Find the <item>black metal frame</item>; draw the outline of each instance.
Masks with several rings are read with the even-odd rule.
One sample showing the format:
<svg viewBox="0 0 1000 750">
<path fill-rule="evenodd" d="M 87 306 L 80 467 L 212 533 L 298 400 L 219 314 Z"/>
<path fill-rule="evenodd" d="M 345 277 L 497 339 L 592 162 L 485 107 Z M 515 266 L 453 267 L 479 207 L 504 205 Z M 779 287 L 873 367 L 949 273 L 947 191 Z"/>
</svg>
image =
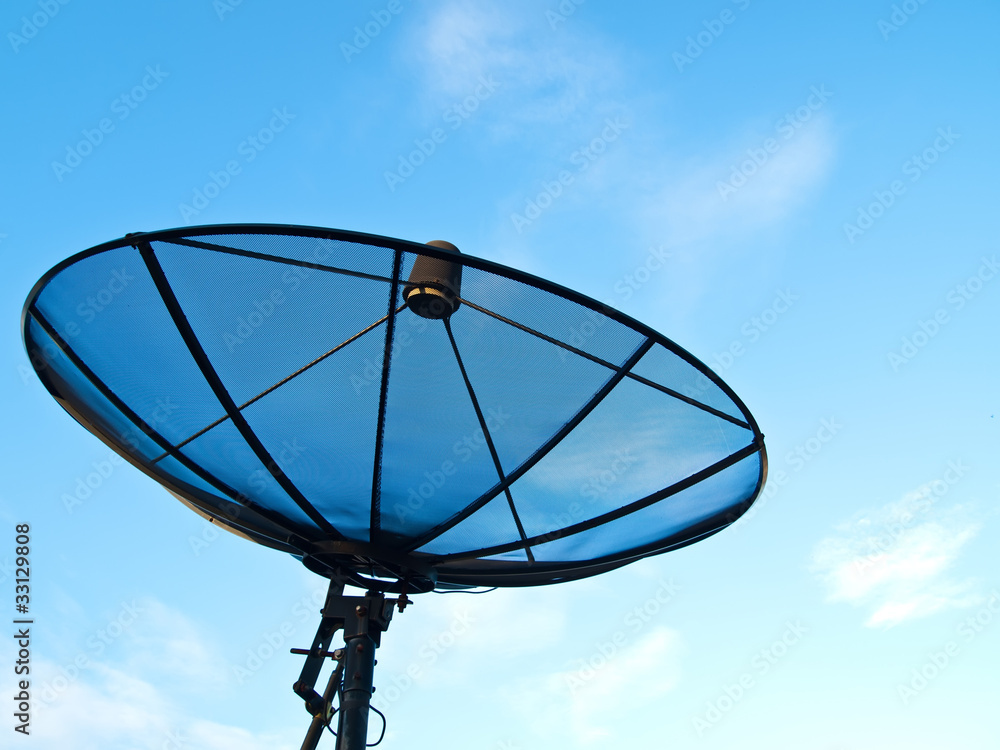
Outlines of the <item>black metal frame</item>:
<svg viewBox="0 0 1000 750">
<path fill-rule="evenodd" d="M 192 227 L 130 235 L 77 254 L 54 267 L 39 280 L 26 301 L 21 321 L 28 349 L 28 319 L 36 320 L 68 358 L 120 412 L 165 451 L 151 462 L 128 454 L 115 436 L 103 433 L 84 405 L 69 404 L 51 373 L 38 371 L 43 383 L 71 414 L 129 461 L 192 504 L 200 512 L 258 542 L 300 556 L 309 568 L 333 578 L 387 591 L 424 591 L 435 584 L 520 586 L 537 585 L 584 577 L 619 567 L 635 559 L 689 544 L 712 534 L 736 520 L 760 494 L 767 472 L 766 452 L 758 425 L 737 395 L 705 365 L 669 339 L 627 316 L 560 285 L 487 261 L 434 246 L 342 230 L 280 225 L 241 224 Z M 487 442 L 499 482 L 460 511 L 401 550 L 385 546 L 381 529 L 380 491 L 381 452 L 395 319 L 406 304 L 399 305 L 403 252 L 449 260 L 549 292 L 617 321 L 646 338 L 621 365 L 616 365 L 462 298 L 462 304 L 608 368 L 610 378 L 573 419 L 508 474 L 504 472 L 447 318 L 443 323 Z M 386 282 L 391 285 L 387 315 L 241 406 L 236 404 L 214 369 L 185 316 L 156 257 L 153 242 L 169 243 Z M 525 536 L 509 487 L 553 448 L 624 378 L 633 379 L 750 431 L 750 444 L 702 471 L 613 512 L 542 535 Z M 225 411 L 225 416 L 174 446 L 141 419 L 94 374 L 37 309 L 34 302 L 51 279 L 63 269 L 92 255 L 129 246 L 137 247 L 181 337 Z M 384 324 L 386 328 L 372 489 L 370 544 L 348 541 L 299 491 L 274 460 L 241 414 L 242 409 L 346 345 Z M 570 563 L 539 563 L 532 557 L 531 546 L 585 531 L 637 511 L 725 469 L 755 453 L 760 453 L 760 470 L 755 489 L 742 503 L 667 538 L 596 560 Z M 311 529 L 271 511 L 225 486 L 178 448 L 229 418 L 247 443 L 283 489 L 317 527 Z M 205 238 L 230 235 L 287 235 L 356 243 L 394 251 L 392 275 L 387 277 L 216 244 Z M 428 555 L 415 551 L 463 520 L 504 492 L 520 536 L 520 541 L 447 555 Z M 733 401 L 745 419 L 740 419 L 631 372 L 632 367 L 657 343 L 695 368 Z M 158 469 L 157 463 L 169 454 L 226 497 L 232 506 L 227 513 L 220 501 Z M 487 561 L 478 558 L 524 548 L 529 564 Z M 475 559 L 473 569 L 460 564 Z"/>
<path fill-rule="evenodd" d="M 401 613 L 409 602 L 404 593 L 394 601 L 375 591 L 368 591 L 365 596 L 343 596 L 344 582 L 335 578 L 330 583 L 319 626 L 310 649 L 291 649 L 293 653 L 307 656 L 299 677 L 293 685 L 294 692 L 303 699 L 307 711 L 313 718 L 300 750 L 315 750 L 324 730 L 328 728 L 334 715 L 338 712 L 337 750 L 362 750 L 366 747 L 368 718 L 371 697 L 374 692 L 373 677 L 376 650 L 381 644 L 381 634 L 387 630 L 396 606 Z M 314 688 L 326 658 L 336 662 L 322 697 Z M 343 630 L 344 648 L 329 651 L 334 634 L 339 630 Z M 334 698 L 339 700 L 339 709 L 333 709 Z"/>
</svg>

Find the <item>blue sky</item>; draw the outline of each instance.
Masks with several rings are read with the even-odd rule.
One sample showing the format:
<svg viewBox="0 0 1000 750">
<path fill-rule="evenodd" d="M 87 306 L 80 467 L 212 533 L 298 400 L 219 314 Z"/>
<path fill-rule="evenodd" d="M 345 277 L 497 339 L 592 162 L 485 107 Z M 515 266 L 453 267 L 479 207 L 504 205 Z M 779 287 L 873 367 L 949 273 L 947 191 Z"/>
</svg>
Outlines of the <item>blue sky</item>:
<svg viewBox="0 0 1000 750">
<path fill-rule="evenodd" d="M 999 9 L 985 0 L 797 4 L 741 0 L 677 4 L 572 2 L 309 3 L 213 2 L 122 4 L 16 0 L 0 13 L 0 89 L 4 97 L 0 231 L 5 482 L 0 492 L 2 607 L 13 613 L 14 527 L 31 524 L 33 735 L 15 736 L 9 709 L 0 732 L 3 746 L 98 748 L 297 748 L 309 720 L 290 688 L 302 663 L 286 649 L 309 645 L 324 584 L 291 558 L 215 530 L 73 422 L 30 373 L 18 326 L 21 305 L 37 278 L 66 256 L 129 232 L 228 222 L 273 222 L 335 227 L 422 241 L 445 238 L 467 252 L 542 276 L 606 302 L 662 332 L 714 368 L 746 402 L 767 437 L 771 476 L 763 497 L 740 523 L 702 543 L 579 583 L 479 595 L 425 595 L 392 623 L 378 660 L 376 703 L 389 717 L 385 748 L 592 748 L 610 742 L 685 748 L 995 748 L 1000 656 L 997 379 L 1000 252 L 996 237 Z M 14 644 L 0 642 L 1 694 L 14 693 Z"/>
</svg>

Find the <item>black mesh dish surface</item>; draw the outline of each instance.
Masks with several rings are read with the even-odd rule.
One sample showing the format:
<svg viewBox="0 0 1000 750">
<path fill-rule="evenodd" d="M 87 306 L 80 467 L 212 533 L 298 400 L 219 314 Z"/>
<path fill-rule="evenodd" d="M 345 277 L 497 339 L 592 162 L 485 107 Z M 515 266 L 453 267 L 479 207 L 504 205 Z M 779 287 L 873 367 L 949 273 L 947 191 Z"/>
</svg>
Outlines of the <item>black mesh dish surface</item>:
<svg viewBox="0 0 1000 750">
<path fill-rule="evenodd" d="M 234 225 L 135 234 L 76 255 L 50 270 L 31 291 L 23 315 L 24 341 L 33 366 L 50 393 L 87 429 L 198 512 L 257 542 L 290 553 L 321 574 L 391 591 L 420 591 L 438 587 L 540 585 L 589 576 L 705 538 L 737 520 L 758 496 L 767 473 L 763 436 L 743 403 L 712 371 L 664 336 L 589 298 L 523 273 L 445 248 L 337 230 L 275 225 Z M 447 313 L 418 312 L 417 280 L 427 302 L 448 301 Z M 433 267 L 461 272 L 449 281 L 420 270 Z"/>
</svg>

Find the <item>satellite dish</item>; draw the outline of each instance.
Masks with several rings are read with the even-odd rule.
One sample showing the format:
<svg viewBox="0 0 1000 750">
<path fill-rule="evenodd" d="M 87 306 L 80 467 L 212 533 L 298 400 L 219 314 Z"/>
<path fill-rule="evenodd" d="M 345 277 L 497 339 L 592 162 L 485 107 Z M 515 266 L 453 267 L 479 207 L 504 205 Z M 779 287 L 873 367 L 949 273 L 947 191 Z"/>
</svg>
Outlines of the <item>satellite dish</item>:
<svg viewBox="0 0 1000 750">
<path fill-rule="evenodd" d="M 392 592 L 401 611 L 411 593 L 472 587 L 542 585 L 583 578 L 698 541 L 734 522 L 757 499 L 767 472 L 763 437 L 744 403 L 707 367 L 666 337 L 613 309 L 548 281 L 462 253 L 447 242 L 417 243 L 346 231 L 282 225 L 222 225 L 133 234 L 74 255 L 45 274 L 28 296 L 23 315 L 24 344 L 39 378 L 64 408 L 95 435 L 201 515 L 255 542 L 292 554 L 332 583 L 319 630 L 296 688 L 315 720 L 303 747 L 314 747 L 339 698 L 339 748 L 364 747 L 375 650 L 393 612 Z M 324 659 L 333 656 L 338 664 L 322 697 L 313 689 Z M 347 649 L 328 651 L 335 630 L 343 628 Z M 367 590 L 366 597 L 343 597 L 345 583 Z"/>
</svg>

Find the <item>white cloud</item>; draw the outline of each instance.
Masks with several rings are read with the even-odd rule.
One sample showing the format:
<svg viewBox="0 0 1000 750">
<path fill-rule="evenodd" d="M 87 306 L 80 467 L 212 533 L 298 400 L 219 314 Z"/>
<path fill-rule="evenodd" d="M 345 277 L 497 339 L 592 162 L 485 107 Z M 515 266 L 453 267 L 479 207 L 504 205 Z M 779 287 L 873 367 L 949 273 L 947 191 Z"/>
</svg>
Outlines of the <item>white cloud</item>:
<svg viewBox="0 0 1000 750">
<path fill-rule="evenodd" d="M 179 612 L 155 600 L 146 599 L 142 601 L 142 621 L 129 632 L 130 640 L 125 669 L 132 674 L 154 674 L 160 671 L 167 671 L 172 679 L 186 679 L 201 692 L 219 689 L 225 685 L 229 672 L 228 666 L 201 634 L 195 623 Z"/>
<path fill-rule="evenodd" d="M 75 679 L 65 680 L 66 669 L 37 659 L 33 667 L 38 676 L 35 683 L 31 735 L 38 748 L 72 747 L 76 750 L 230 750 L 292 750 L 287 737 L 269 736 L 189 716 L 171 701 L 168 692 L 115 666 L 94 661 Z M 186 685 L 195 686 L 185 675 L 179 675 Z M 304 725 L 294 729 L 304 733 Z"/>
<path fill-rule="evenodd" d="M 964 507 L 958 505 L 946 510 L 937 508 L 929 485 L 904 496 L 900 501 L 859 513 L 851 521 L 838 525 L 835 533 L 816 544 L 810 567 L 828 588 L 828 601 L 851 603 L 871 610 L 865 625 L 872 627 L 890 627 L 948 609 L 973 606 L 983 599 L 973 591 L 975 582 L 971 580 L 955 580 L 951 569 L 965 546 L 978 532 L 980 524 L 970 520 Z"/>
<path fill-rule="evenodd" d="M 281 737 L 249 732 L 245 729 L 206 720 L 193 714 L 207 696 L 225 687 L 230 668 L 218 654 L 221 649 L 206 640 L 197 623 L 153 598 L 141 598 L 127 603 L 90 638 L 84 639 L 82 649 L 71 658 L 55 661 L 45 658 L 40 648 L 31 661 L 31 736 L 37 748 L 71 747 L 77 750 L 236 750 L 293 749 L 289 737 L 299 737 L 305 732 L 306 721 Z M 14 696 L 13 674 L 0 682 L 0 692 Z"/>
<path fill-rule="evenodd" d="M 579 744 L 589 745 L 614 738 L 607 721 L 616 722 L 623 712 L 641 709 L 676 687 L 680 678 L 681 637 L 676 631 L 662 627 L 655 627 L 634 641 L 618 646 L 609 641 L 598 645 L 586 658 L 578 660 L 570 669 L 540 678 L 534 675 L 504 692 L 506 699 L 537 738 L 549 738 L 564 743 L 568 731 Z M 545 706 L 546 710 L 539 713 L 538 706 Z"/>
<path fill-rule="evenodd" d="M 788 217 L 826 177 L 832 165 L 835 148 L 830 119 L 819 114 L 785 140 L 778 140 L 775 133 L 758 133 L 736 147 L 718 146 L 711 155 L 695 155 L 688 163 L 665 168 L 663 174 L 674 175 L 647 206 L 648 221 L 657 225 L 660 239 L 675 247 L 726 236 L 731 237 L 772 225 Z M 731 191 L 719 185 L 726 183 L 748 158 L 747 148 L 760 152 L 768 138 L 775 138 L 780 148 L 750 174 Z"/>
<path fill-rule="evenodd" d="M 494 6 L 459 0 L 434 5 L 425 23 L 416 26 L 411 53 L 420 67 L 425 101 L 439 109 L 458 103 L 475 92 L 482 79 L 495 79 L 500 91 L 513 93 L 490 116 L 488 104 L 475 117 L 489 119 L 495 135 L 523 139 L 525 126 L 557 124 L 561 131 L 572 130 L 573 116 L 581 110 L 589 124 L 603 110 L 621 109 L 621 99 L 615 94 L 621 85 L 620 68 L 616 55 L 604 49 L 603 40 L 582 34 L 579 27 L 562 27 L 555 33 L 545 21 L 544 11 L 533 5 L 521 4 Z"/>
<path fill-rule="evenodd" d="M 699 150 L 678 157 L 676 147 L 668 149 L 673 154 L 635 162 L 633 182 L 646 188 L 627 193 L 635 207 L 631 212 L 640 247 L 663 246 L 669 250 L 671 272 L 659 274 L 649 290 L 643 288 L 643 296 L 661 300 L 676 325 L 682 325 L 686 318 L 701 311 L 704 298 L 715 294 L 714 280 L 724 256 L 740 255 L 750 248 L 759 253 L 759 235 L 779 232 L 816 197 L 833 169 L 836 158 L 836 130 L 831 115 L 820 110 L 786 139 L 778 130 L 734 124 L 726 134 L 701 146 Z M 733 191 L 722 187 L 749 158 L 748 149 L 757 154 L 771 138 L 780 146 Z M 757 256 L 753 261 L 758 273 L 765 274 L 771 259 Z M 662 155 L 668 148 L 653 141 L 652 151 Z M 652 289 L 660 286 L 659 295 Z"/>
</svg>

